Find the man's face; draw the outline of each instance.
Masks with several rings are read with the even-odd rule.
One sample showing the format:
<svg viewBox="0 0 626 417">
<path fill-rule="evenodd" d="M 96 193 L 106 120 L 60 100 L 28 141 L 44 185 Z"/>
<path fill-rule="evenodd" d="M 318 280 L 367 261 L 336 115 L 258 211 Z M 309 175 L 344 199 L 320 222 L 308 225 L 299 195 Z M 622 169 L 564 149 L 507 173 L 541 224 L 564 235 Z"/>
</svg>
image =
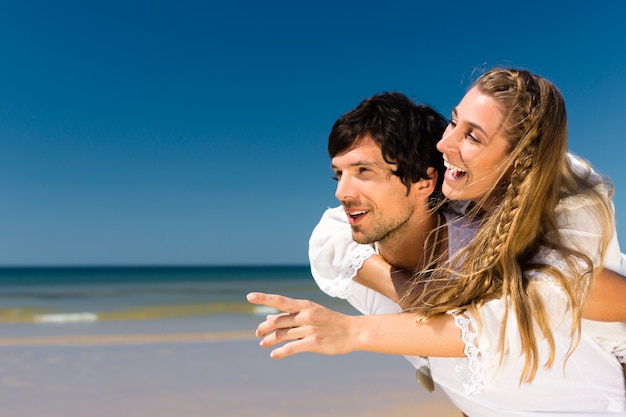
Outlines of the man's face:
<svg viewBox="0 0 626 417">
<path fill-rule="evenodd" d="M 380 148 L 368 134 L 355 144 L 355 146 L 343 153 L 336 155 L 332 160 L 332 168 L 337 181 L 336 196 L 343 206 L 352 229 L 352 236 L 356 242 L 367 244 L 383 240 L 401 232 L 408 224 L 415 210 L 417 201 L 412 192 L 407 193 L 407 189 L 397 176 L 391 173 L 397 166 L 385 162 Z"/>
</svg>

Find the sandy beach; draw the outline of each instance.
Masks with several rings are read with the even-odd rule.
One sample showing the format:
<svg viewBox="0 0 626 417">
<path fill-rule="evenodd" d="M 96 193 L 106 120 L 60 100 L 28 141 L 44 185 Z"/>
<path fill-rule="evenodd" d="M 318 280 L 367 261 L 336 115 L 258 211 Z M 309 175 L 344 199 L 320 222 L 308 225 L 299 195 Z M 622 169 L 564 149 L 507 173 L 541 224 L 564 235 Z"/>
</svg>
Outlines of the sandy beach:
<svg viewBox="0 0 626 417">
<path fill-rule="evenodd" d="M 105 331 L 93 332 L 94 328 L 77 326 L 14 328 L 9 333 L 5 324 L 0 333 L 0 401 L 3 417 L 58 417 L 99 416 L 158 417 L 172 416 L 255 417 L 382 416 L 460 416 L 459 412 L 452 406 L 440 389 L 430 394 L 416 383 L 412 368 L 403 358 L 365 353 L 355 353 L 341 356 L 301 355 L 276 361 L 268 357 L 269 352 L 260 348 L 250 329 L 198 331 L 198 326 L 178 322 L 163 332 L 148 331 L 140 332 L 122 324 L 106 327 Z M 175 327 L 180 327 L 182 331 L 171 331 Z"/>
<path fill-rule="evenodd" d="M 440 389 L 430 394 L 417 383 L 412 366 L 402 357 L 359 352 L 340 356 L 305 354 L 279 360 L 270 359 L 268 350 L 261 349 L 253 331 L 269 312 L 259 311 L 245 301 L 245 294 L 252 290 L 275 292 L 313 300 L 348 314 L 356 313 L 345 301 L 326 297 L 312 281 L 307 267 L 289 268 L 145 269 L 30 270 L 20 271 L 19 280 L 8 273 L 0 297 L 0 417 L 292 417 L 338 416 L 435 417 L 461 416 Z"/>
</svg>

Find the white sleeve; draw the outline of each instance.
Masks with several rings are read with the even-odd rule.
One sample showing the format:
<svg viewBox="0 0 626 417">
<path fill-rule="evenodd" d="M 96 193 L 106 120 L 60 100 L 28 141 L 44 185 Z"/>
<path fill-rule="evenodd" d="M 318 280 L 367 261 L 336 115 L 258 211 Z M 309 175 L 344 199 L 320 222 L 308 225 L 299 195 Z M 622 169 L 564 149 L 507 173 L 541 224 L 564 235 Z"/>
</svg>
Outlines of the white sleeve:
<svg viewBox="0 0 626 417">
<path fill-rule="evenodd" d="M 349 223 L 343 208 L 339 207 L 327 209 L 313 231 L 309 241 L 309 259 L 312 276 L 321 290 L 333 297 L 345 299 L 363 314 L 385 314 L 399 312 L 400 308 L 393 301 L 377 292 L 352 280 L 365 261 L 377 252 L 373 245 L 359 244 L 353 240 Z"/>
<path fill-rule="evenodd" d="M 602 322 L 583 319 L 581 324 L 583 332 L 588 335 L 606 351 L 611 352 L 622 363 L 626 363 L 626 323 L 620 322 Z M 604 267 L 620 274 L 626 277 L 626 254 L 621 253 L 616 231 L 614 231 L 612 240 L 610 242 L 605 255 Z"/>
<path fill-rule="evenodd" d="M 602 322 L 587 320 L 582 320 L 582 331 L 589 336 L 606 351 L 611 352 L 622 363 L 626 363 L 626 323 L 616 322 Z M 603 266 L 620 274 L 626 277 L 626 255 L 621 252 L 616 230 L 614 228 L 613 235 L 606 250 Z M 598 183 L 598 190 L 608 198 L 610 194 L 603 182 L 601 176 L 591 169 L 590 172 L 590 177 Z M 584 163 L 574 157 L 570 156 L 569 161 L 573 168 L 579 172 L 585 169 Z M 576 215 L 584 225 L 585 219 L 585 214 L 584 210 L 576 210 Z M 587 246 L 593 243 L 582 240 L 581 246 L 589 248 L 594 246 Z M 575 234 L 572 239 L 576 238 Z"/>
<path fill-rule="evenodd" d="M 591 337 L 602 349 L 611 353 L 617 358 L 619 362 L 626 364 L 626 323 L 618 322 L 602 322 L 583 319 L 581 325 L 583 333 L 584 333 Z"/>
</svg>

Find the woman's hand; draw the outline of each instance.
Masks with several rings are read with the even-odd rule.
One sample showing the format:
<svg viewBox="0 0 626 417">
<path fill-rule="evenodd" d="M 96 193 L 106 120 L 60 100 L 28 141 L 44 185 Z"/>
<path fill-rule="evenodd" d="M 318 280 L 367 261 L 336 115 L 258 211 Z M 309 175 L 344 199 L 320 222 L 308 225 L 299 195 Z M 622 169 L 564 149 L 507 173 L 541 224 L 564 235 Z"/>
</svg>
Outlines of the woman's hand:
<svg viewBox="0 0 626 417">
<path fill-rule="evenodd" d="M 260 346 L 264 348 L 270 348 L 282 342 L 289 342 L 271 351 L 270 357 L 277 359 L 303 352 L 310 352 L 330 355 L 347 353 L 353 351 L 353 342 L 358 336 L 351 331 L 355 327 L 350 325 L 353 317 L 335 312 L 309 300 L 299 300 L 275 294 L 251 293 L 246 297 L 250 303 L 272 307 L 285 313 L 270 315 L 257 327 L 256 335 L 262 338 Z"/>
</svg>

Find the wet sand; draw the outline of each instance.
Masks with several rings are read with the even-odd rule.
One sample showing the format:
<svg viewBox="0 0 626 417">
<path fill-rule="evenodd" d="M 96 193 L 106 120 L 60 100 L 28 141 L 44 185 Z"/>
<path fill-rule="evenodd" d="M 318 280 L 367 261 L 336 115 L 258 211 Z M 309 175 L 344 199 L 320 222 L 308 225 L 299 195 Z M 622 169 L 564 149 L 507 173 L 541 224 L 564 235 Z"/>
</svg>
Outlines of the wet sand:
<svg viewBox="0 0 626 417">
<path fill-rule="evenodd" d="M 53 417 L 104 416 L 155 417 L 176 416 L 247 417 L 388 416 L 392 417 L 461 416 L 440 389 L 428 394 L 415 380 L 413 368 L 403 358 L 358 352 L 340 356 L 305 354 L 279 360 L 269 359 L 269 351 L 261 349 L 251 330 L 224 330 L 198 331 L 192 326 L 179 325 L 180 331 L 154 332 L 93 332 L 94 329 L 66 332 L 61 328 L 44 327 L 44 334 L 6 332 L 6 327 L 0 328 L 0 400 L 3 415 L 14 417 Z"/>
</svg>

